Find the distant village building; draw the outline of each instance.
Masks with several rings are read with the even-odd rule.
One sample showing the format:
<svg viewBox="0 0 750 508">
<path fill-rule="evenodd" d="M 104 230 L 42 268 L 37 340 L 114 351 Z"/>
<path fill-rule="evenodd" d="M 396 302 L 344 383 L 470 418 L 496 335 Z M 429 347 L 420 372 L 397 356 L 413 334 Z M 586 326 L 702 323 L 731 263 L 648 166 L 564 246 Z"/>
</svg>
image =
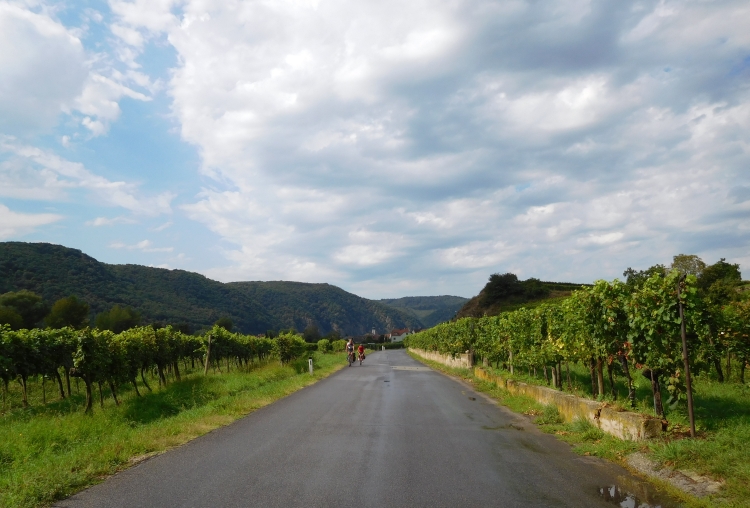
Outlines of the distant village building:
<svg viewBox="0 0 750 508">
<path fill-rule="evenodd" d="M 390 342 L 399 342 L 403 341 L 406 336 L 412 333 L 407 327 L 403 329 L 393 329 L 389 335 Z"/>
</svg>

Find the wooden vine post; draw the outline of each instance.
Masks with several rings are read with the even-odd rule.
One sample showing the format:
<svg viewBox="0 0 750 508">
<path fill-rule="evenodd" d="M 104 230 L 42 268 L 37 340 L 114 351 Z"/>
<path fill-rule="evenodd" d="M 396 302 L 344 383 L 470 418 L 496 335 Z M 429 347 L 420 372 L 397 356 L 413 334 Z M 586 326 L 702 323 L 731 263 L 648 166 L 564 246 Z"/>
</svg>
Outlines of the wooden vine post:
<svg viewBox="0 0 750 508">
<path fill-rule="evenodd" d="M 679 308 L 679 313 L 681 324 L 682 353 L 685 372 L 687 401 L 690 427 L 690 434 L 693 438 L 696 436 L 695 427 L 692 391 L 687 344 L 686 333 L 686 328 L 683 304 L 681 297 L 680 287 L 687 275 L 682 275 L 679 280 L 677 286 L 677 293 Z"/>
<path fill-rule="evenodd" d="M 209 365 L 210 358 L 211 344 L 212 334 L 208 334 L 208 339 L 206 355 L 204 371 L 204 375 L 207 375 L 207 373 Z"/>
</svg>

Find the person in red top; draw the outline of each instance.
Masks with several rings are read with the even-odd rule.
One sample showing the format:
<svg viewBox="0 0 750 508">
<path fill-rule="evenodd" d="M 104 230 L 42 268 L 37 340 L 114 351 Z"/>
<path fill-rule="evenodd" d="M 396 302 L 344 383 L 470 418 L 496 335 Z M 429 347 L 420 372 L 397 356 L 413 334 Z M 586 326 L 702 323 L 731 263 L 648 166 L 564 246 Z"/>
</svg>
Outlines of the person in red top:
<svg viewBox="0 0 750 508">
<path fill-rule="evenodd" d="M 365 355 L 364 353 L 365 349 L 363 345 L 361 343 L 358 347 L 359 358 L 360 364 L 361 365 L 363 360 L 365 359 Z"/>
</svg>

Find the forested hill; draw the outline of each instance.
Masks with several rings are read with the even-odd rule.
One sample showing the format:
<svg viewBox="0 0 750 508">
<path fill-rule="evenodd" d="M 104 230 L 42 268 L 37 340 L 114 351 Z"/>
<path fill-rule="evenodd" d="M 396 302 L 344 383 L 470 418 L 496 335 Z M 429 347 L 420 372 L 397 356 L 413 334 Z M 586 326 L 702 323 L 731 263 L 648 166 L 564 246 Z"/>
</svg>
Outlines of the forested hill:
<svg viewBox="0 0 750 508">
<path fill-rule="evenodd" d="M 98 313 L 109 310 L 114 305 L 129 306 L 140 312 L 143 323 L 186 324 L 196 330 L 210 326 L 221 317 L 230 317 L 237 330 L 247 333 L 263 333 L 270 330 L 295 328 L 300 331 L 313 323 L 324 335 L 334 329 L 343 334 L 363 335 L 374 327 L 380 334 L 393 328 L 423 326 L 414 315 L 378 302 L 362 298 L 331 285 L 290 282 L 247 282 L 221 283 L 189 271 L 154 268 L 137 265 L 113 265 L 102 263 L 78 250 L 44 243 L 2 242 L 0 246 L 0 294 L 25 289 L 40 294 L 48 304 L 73 294 L 90 305 L 92 318 Z"/>
<path fill-rule="evenodd" d="M 487 283 L 478 295 L 469 300 L 457 313 L 456 318 L 469 317 L 494 316 L 502 312 L 515 310 L 521 307 L 533 307 L 543 302 L 550 301 L 558 301 L 570 295 L 572 291 L 580 288 L 583 284 L 560 282 L 548 282 L 533 278 L 525 280 L 519 280 L 516 275 L 511 273 L 501 274 L 491 274 Z"/>
<path fill-rule="evenodd" d="M 381 299 L 380 302 L 393 307 L 398 308 L 410 313 L 421 321 L 424 327 L 428 328 L 440 323 L 451 320 L 456 314 L 470 299 L 461 297 L 444 295 L 444 296 L 405 297 L 396 299 Z"/>
</svg>

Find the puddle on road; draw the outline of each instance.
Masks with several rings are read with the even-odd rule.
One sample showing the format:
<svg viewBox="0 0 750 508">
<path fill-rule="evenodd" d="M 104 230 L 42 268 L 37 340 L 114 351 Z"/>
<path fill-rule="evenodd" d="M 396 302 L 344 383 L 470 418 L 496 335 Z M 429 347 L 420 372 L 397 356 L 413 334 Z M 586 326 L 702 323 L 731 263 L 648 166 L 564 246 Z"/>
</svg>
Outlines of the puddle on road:
<svg viewBox="0 0 750 508">
<path fill-rule="evenodd" d="M 611 485 L 599 488 L 599 494 L 602 499 L 616 506 L 623 508 L 675 508 L 680 505 L 651 499 L 652 496 L 646 493 L 644 499 L 635 494 L 616 485 Z"/>
</svg>

